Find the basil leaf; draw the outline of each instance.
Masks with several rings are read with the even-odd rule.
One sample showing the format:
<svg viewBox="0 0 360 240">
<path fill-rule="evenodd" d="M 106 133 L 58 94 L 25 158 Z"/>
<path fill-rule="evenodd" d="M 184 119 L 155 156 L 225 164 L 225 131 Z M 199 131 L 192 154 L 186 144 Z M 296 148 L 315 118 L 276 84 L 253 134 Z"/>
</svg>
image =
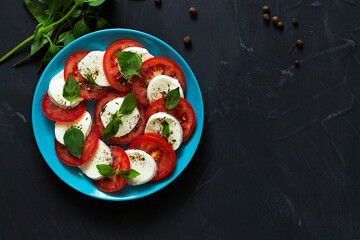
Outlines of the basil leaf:
<svg viewBox="0 0 360 240">
<path fill-rule="evenodd" d="M 77 99 L 80 95 L 80 87 L 78 83 L 74 77 L 69 73 L 63 89 L 63 97 L 66 99 L 71 103 Z"/>
<path fill-rule="evenodd" d="M 49 9 L 50 15 L 51 16 L 52 16 L 61 8 L 63 4 L 63 0 L 47 0 L 47 5 Z"/>
<path fill-rule="evenodd" d="M 180 99 L 180 95 L 179 88 L 177 88 L 172 90 L 168 93 L 167 94 L 164 99 L 165 105 L 166 108 L 170 110 L 176 107 Z"/>
<path fill-rule="evenodd" d="M 26 6 L 36 20 L 44 26 L 48 24 L 49 22 L 49 15 L 45 13 L 45 12 L 40 6 L 29 0 L 24 0 L 24 2 Z"/>
<path fill-rule="evenodd" d="M 86 78 L 87 82 L 91 84 L 92 85 L 98 85 L 95 81 L 89 71 L 86 75 Z"/>
<path fill-rule="evenodd" d="M 169 124 L 165 119 L 162 123 L 162 136 L 167 139 L 168 139 L 169 135 L 170 135 L 170 131 Z"/>
<path fill-rule="evenodd" d="M 123 51 L 121 52 L 116 52 L 118 58 L 118 62 L 122 72 L 123 72 L 125 76 L 139 75 L 141 66 L 142 66 L 142 61 L 141 57 L 137 54 L 132 52 Z"/>
<path fill-rule="evenodd" d="M 83 147 L 84 141 L 84 135 L 81 130 L 78 129 L 72 126 L 65 132 L 63 139 L 66 147 L 70 153 L 72 155 L 80 159 L 82 154 Z"/>
<path fill-rule="evenodd" d="M 76 18 L 80 16 L 82 12 L 81 10 L 77 9 L 73 10 L 73 11 L 70 15 L 69 17 L 72 18 Z"/>
<path fill-rule="evenodd" d="M 86 23 L 85 22 L 83 17 L 81 20 L 80 20 L 74 25 L 73 30 L 73 34 L 75 38 L 77 38 L 90 32 L 90 29 Z"/>
<path fill-rule="evenodd" d="M 100 5 L 104 3 L 106 1 L 104 0 L 90 0 L 86 1 L 89 3 L 89 6 L 95 7 Z"/>
<path fill-rule="evenodd" d="M 97 18 L 96 24 L 96 28 L 97 30 L 106 28 L 110 26 L 111 25 L 110 22 L 109 22 L 105 19 L 101 17 L 97 17 L 96 20 Z"/>
<path fill-rule="evenodd" d="M 121 170 L 119 173 L 122 178 L 126 180 L 132 179 L 140 175 L 140 173 L 133 169 L 129 169 L 127 170 Z"/>
<path fill-rule="evenodd" d="M 48 43 L 48 39 L 47 38 L 42 36 L 42 35 L 38 36 L 35 36 L 34 40 L 31 45 L 31 55 L 33 55 L 41 49 L 43 48 L 46 43 Z"/>
<path fill-rule="evenodd" d="M 42 4 L 46 5 L 47 6 L 48 5 L 47 0 L 36 0 Z"/>
<path fill-rule="evenodd" d="M 136 107 L 137 103 L 136 97 L 135 96 L 133 92 L 130 92 L 125 98 L 121 105 L 119 110 L 117 114 L 120 115 L 128 115 L 132 113 Z"/>
<path fill-rule="evenodd" d="M 116 134 L 118 132 L 120 123 L 117 118 L 114 118 L 113 120 L 108 123 L 102 135 L 104 139 L 108 139 L 114 137 Z"/>
<path fill-rule="evenodd" d="M 64 45 L 65 46 L 72 42 L 74 39 L 75 41 L 75 38 L 71 32 L 72 31 L 69 31 L 65 32 L 59 35 L 58 42 L 59 43 L 63 43 Z"/>
<path fill-rule="evenodd" d="M 108 165 L 104 164 L 97 164 L 96 166 L 100 174 L 108 178 L 109 178 L 113 177 L 116 173 L 116 172 L 113 168 Z"/>
<path fill-rule="evenodd" d="M 56 55 L 56 53 L 60 51 L 60 48 L 51 42 L 50 41 L 50 45 L 46 53 L 45 52 L 44 60 L 43 60 L 45 64 L 49 63 L 54 56 Z"/>
</svg>

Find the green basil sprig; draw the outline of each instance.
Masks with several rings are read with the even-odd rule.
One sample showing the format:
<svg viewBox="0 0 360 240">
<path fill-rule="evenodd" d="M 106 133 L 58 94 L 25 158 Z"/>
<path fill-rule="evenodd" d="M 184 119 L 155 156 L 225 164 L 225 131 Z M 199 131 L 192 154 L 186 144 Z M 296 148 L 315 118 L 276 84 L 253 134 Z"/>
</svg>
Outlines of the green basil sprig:
<svg viewBox="0 0 360 240">
<path fill-rule="evenodd" d="M 118 111 L 113 114 L 112 119 L 108 124 L 105 129 L 102 135 L 105 139 L 111 138 L 115 136 L 119 129 L 119 125 L 123 125 L 121 118 L 126 115 L 130 115 L 134 110 L 136 108 L 137 102 L 136 98 L 133 92 L 131 92 L 126 96 L 121 105 Z"/>
<path fill-rule="evenodd" d="M 121 52 L 116 52 L 118 58 L 118 62 L 122 72 L 125 76 L 139 75 L 140 77 L 140 69 L 142 65 L 142 61 L 141 57 L 137 54 L 132 52 L 123 51 Z"/>
<path fill-rule="evenodd" d="M 108 178 L 112 178 L 114 175 L 118 175 L 119 174 L 123 179 L 127 180 L 132 179 L 140 175 L 140 173 L 133 169 L 123 170 L 119 170 L 119 165 L 117 170 L 115 170 L 111 167 L 109 165 L 103 164 L 98 164 L 96 166 L 100 174 Z"/>
<path fill-rule="evenodd" d="M 168 139 L 170 134 L 170 129 L 169 124 L 165 119 L 162 123 L 162 136 L 166 139 Z"/>
<path fill-rule="evenodd" d="M 63 97 L 71 103 L 78 99 L 80 95 L 80 91 L 81 91 L 79 84 L 73 76 L 69 73 L 69 74 L 63 88 Z"/>
<path fill-rule="evenodd" d="M 72 155 L 80 159 L 81 158 L 84 142 L 84 135 L 82 131 L 72 126 L 65 132 L 63 139 L 66 147 L 70 153 Z"/>
<path fill-rule="evenodd" d="M 171 109 L 175 108 L 179 102 L 180 98 L 180 95 L 179 88 L 176 88 L 167 93 L 167 94 L 164 99 L 165 105 L 166 108 L 170 110 Z"/>
</svg>

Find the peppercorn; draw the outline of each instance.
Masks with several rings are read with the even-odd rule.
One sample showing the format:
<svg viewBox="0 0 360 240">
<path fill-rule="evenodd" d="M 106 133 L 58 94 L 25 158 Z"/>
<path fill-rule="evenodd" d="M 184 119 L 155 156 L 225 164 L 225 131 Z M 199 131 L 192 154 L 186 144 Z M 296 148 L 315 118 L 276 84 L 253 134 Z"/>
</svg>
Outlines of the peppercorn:
<svg viewBox="0 0 360 240">
<path fill-rule="evenodd" d="M 161 0 L 154 0 L 155 4 L 161 4 Z"/>
<path fill-rule="evenodd" d="M 264 13 L 269 13 L 270 9 L 269 10 L 269 6 L 265 5 L 264 4 L 263 8 L 262 8 Z"/>
<path fill-rule="evenodd" d="M 293 18 L 292 21 L 293 25 L 297 25 L 298 24 L 298 20 L 295 18 Z"/>
<path fill-rule="evenodd" d="M 197 9 L 195 7 L 191 7 L 190 6 L 189 11 L 192 16 L 195 16 L 197 13 Z"/>
<path fill-rule="evenodd" d="M 266 14 L 263 15 L 263 18 L 267 23 L 270 19 L 270 15 L 266 13 Z"/>
<path fill-rule="evenodd" d="M 188 36 L 187 35 L 184 39 L 184 43 L 187 45 L 190 45 L 191 43 L 191 38 Z"/>
<path fill-rule="evenodd" d="M 283 28 L 283 22 L 281 21 L 280 20 L 277 24 L 277 25 L 279 28 Z"/>
<path fill-rule="evenodd" d="M 279 18 L 276 16 L 275 15 L 272 19 L 272 21 L 275 25 L 276 24 L 279 22 Z"/>
<path fill-rule="evenodd" d="M 297 58 L 294 62 L 295 66 L 298 67 L 299 67 L 300 63 L 298 59 Z"/>
<path fill-rule="evenodd" d="M 299 38 L 296 42 L 297 47 L 302 48 L 303 46 L 303 41 L 300 39 Z"/>
</svg>

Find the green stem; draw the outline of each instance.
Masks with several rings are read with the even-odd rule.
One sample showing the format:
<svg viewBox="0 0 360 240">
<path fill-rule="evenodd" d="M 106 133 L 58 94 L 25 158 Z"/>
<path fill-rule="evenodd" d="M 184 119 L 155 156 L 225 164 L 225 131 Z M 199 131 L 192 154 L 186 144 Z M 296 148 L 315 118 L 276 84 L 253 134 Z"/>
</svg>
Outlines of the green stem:
<svg viewBox="0 0 360 240">
<path fill-rule="evenodd" d="M 29 37 L 22 42 L 10 51 L 0 59 L 0 63 L 4 61 L 6 59 L 16 51 L 24 45 L 30 41 L 33 40 L 35 35 L 33 33 L 33 35 Z M 66 15 L 57 21 L 45 27 L 43 27 L 38 31 L 42 32 L 45 31 L 50 28 L 60 23 L 69 17 L 75 8 L 79 5 L 75 3 L 75 5 L 68 11 Z"/>
</svg>

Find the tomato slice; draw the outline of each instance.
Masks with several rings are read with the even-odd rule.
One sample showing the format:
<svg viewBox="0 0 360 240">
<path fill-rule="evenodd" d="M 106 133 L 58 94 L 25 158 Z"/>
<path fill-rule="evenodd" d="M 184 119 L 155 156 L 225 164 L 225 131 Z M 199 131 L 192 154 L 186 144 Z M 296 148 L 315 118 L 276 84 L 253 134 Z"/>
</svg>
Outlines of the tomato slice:
<svg viewBox="0 0 360 240">
<path fill-rule="evenodd" d="M 81 158 L 79 159 L 70 154 L 70 153 L 66 147 L 55 139 L 55 150 L 58 157 L 62 162 L 68 165 L 73 166 L 79 166 L 87 162 L 94 153 L 97 148 L 99 140 L 99 136 L 96 128 L 93 123 L 90 133 L 84 141 L 83 149 Z"/>
<path fill-rule="evenodd" d="M 123 78 L 118 66 L 117 56 L 116 53 L 117 51 L 121 51 L 129 47 L 139 47 L 144 48 L 142 45 L 137 42 L 129 40 L 123 40 L 114 43 L 108 47 L 105 53 L 103 63 L 104 72 L 107 79 L 111 86 L 115 88 L 117 90 L 121 92 L 131 92 L 131 88 L 132 88 L 131 84 L 129 83 Z"/>
<path fill-rule="evenodd" d="M 94 184 L 99 190 L 107 192 L 112 192 L 120 190 L 126 183 L 128 181 L 124 179 L 119 175 L 115 175 L 111 178 L 105 178 L 100 180 L 94 181 L 93 182 Z M 117 146 L 110 146 L 110 147 L 114 160 L 112 169 L 117 170 L 119 166 L 119 170 L 128 170 L 130 167 L 130 162 L 128 157 L 125 151 L 121 148 Z"/>
<path fill-rule="evenodd" d="M 43 97 L 42 102 L 42 109 L 45 116 L 54 121 L 63 122 L 70 122 L 74 121 L 82 116 L 86 110 L 87 105 L 88 101 L 84 100 L 75 107 L 74 108 L 64 109 L 60 108 L 53 103 L 49 97 L 47 92 L 46 92 Z"/>
<path fill-rule="evenodd" d="M 152 103 L 147 110 L 145 116 L 145 122 L 147 122 L 150 116 L 158 112 L 165 112 L 175 117 L 180 123 L 183 129 L 183 142 L 184 142 L 188 139 L 192 132 L 194 128 L 196 120 L 195 112 L 189 102 L 183 98 L 180 98 L 178 105 L 174 108 L 170 110 L 168 110 L 165 106 L 164 102 L 164 98 L 161 98 Z"/>
<path fill-rule="evenodd" d="M 132 143 L 131 143 L 127 149 L 135 149 L 142 150 L 146 152 L 153 157 L 157 164 L 157 172 L 155 177 L 150 182 L 156 182 L 168 176 L 173 170 L 175 166 L 176 161 L 176 157 L 175 152 L 169 143 L 161 137 L 155 134 L 151 133 L 147 133 L 138 138 Z"/>
<path fill-rule="evenodd" d="M 138 103 L 137 106 L 140 113 L 140 118 L 136 126 L 131 132 L 124 136 L 120 137 L 114 137 L 106 140 L 119 144 L 126 144 L 130 143 L 136 138 L 140 136 L 144 132 L 146 124 L 145 119 L 145 114 L 146 110 L 142 105 Z M 104 106 L 110 101 L 116 98 L 120 97 L 124 97 L 128 94 L 126 93 L 122 93 L 115 91 L 110 91 L 102 98 L 98 100 L 95 106 L 93 117 L 94 118 L 94 122 L 97 128 L 99 133 L 102 135 L 105 129 L 104 125 L 102 123 L 100 116 L 100 114 Z"/>
<path fill-rule="evenodd" d="M 68 76 L 69 73 L 78 81 L 81 88 L 80 97 L 81 97 L 88 100 L 96 100 L 102 97 L 106 92 L 110 90 L 110 87 L 101 87 L 96 85 L 92 85 L 87 82 L 78 71 L 78 63 L 91 51 L 78 51 L 71 55 L 67 60 L 65 64 L 64 73 L 64 79 L 66 80 Z"/>
<path fill-rule="evenodd" d="M 150 81 L 155 77 L 159 75 L 165 75 L 169 76 L 178 80 L 181 87 L 185 94 L 185 89 L 186 85 L 185 78 L 184 74 L 180 67 L 173 61 L 167 58 L 161 57 L 155 57 L 149 59 L 143 63 L 140 72 L 141 77 L 135 76 L 133 80 L 133 90 L 136 97 L 140 103 L 146 107 L 149 107 L 149 102 L 147 98 L 147 88 Z"/>
</svg>

